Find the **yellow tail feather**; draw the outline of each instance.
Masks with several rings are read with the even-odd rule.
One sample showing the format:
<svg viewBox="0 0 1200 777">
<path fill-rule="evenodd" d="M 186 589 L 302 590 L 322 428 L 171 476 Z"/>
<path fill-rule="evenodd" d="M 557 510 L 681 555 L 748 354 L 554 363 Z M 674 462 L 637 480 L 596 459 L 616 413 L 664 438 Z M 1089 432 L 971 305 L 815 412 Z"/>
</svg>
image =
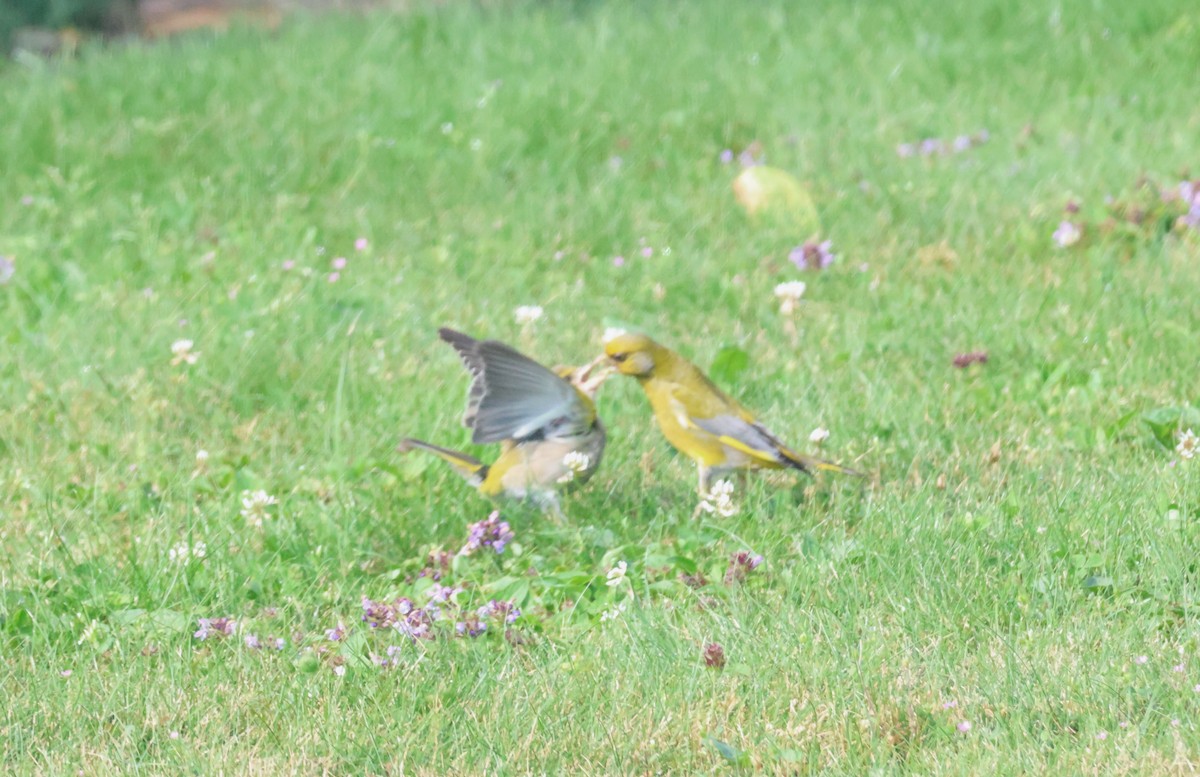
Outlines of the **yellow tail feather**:
<svg viewBox="0 0 1200 777">
<path fill-rule="evenodd" d="M 424 451 L 436 456 L 446 462 L 473 485 L 478 486 L 484 481 L 488 472 L 488 466 L 468 454 L 434 445 L 423 441 L 411 438 L 406 438 L 399 443 L 397 450 L 403 454 L 415 449 Z"/>
<path fill-rule="evenodd" d="M 781 451 L 788 462 L 794 467 L 810 474 L 815 471 L 828 471 L 851 476 L 864 477 L 864 473 L 830 462 L 801 454 L 788 450 Z"/>
</svg>

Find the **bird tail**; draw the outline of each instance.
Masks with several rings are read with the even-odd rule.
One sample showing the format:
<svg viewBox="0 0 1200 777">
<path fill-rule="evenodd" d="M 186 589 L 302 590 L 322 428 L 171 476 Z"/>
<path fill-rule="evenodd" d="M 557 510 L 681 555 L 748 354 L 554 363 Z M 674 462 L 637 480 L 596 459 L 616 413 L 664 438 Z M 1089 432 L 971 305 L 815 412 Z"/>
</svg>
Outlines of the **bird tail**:
<svg viewBox="0 0 1200 777">
<path fill-rule="evenodd" d="M 434 445 L 423 441 L 407 437 L 398 444 L 397 449 L 400 453 L 406 453 L 414 449 L 424 451 L 436 456 L 446 462 L 470 483 L 477 487 L 483 482 L 488 473 L 488 466 L 468 454 Z"/>
<path fill-rule="evenodd" d="M 788 449 L 784 449 L 780 451 L 786 463 L 791 466 L 808 474 L 812 474 L 818 471 L 828 471 L 851 476 L 863 477 L 864 473 L 827 461 L 795 452 Z"/>
</svg>

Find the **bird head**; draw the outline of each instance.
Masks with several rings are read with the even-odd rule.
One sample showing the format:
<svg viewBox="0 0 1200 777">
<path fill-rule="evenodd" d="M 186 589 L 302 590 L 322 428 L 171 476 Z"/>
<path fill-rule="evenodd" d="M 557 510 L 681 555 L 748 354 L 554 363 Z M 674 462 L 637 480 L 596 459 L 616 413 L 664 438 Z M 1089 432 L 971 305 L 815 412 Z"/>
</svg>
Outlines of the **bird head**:
<svg viewBox="0 0 1200 777">
<path fill-rule="evenodd" d="M 648 377 L 654 370 L 657 363 L 663 360 L 664 349 L 652 339 L 644 335 L 636 333 L 622 333 L 605 341 L 605 356 L 619 373 L 636 377 Z"/>
</svg>

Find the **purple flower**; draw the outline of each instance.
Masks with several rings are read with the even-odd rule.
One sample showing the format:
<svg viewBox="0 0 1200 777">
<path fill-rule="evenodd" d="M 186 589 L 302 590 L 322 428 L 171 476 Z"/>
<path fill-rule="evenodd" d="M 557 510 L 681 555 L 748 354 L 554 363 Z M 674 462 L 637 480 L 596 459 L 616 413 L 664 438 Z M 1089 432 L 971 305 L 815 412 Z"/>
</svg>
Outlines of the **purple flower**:
<svg viewBox="0 0 1200 777">
<path fill-rule="evenodd" d="M 751 571 L 755 569 L 762 564 L 764 560 L 763 556 L 747 551 L 739 551 L 732 554 L 727 570 L 724 577 L 724 581 L 727 585 L 744 582 Z"/>
<path fill-rule="evenodd" d="M 487 624 L 474 615 L 468 615 L 461 621 L 457 622 L 455 627 L 457 635 L 472 638 L 477 637 L 482 634 L 487 630 Z"/>
<path fill-rule="evenodd" d="M 615 267 L 623 267 L 625 263 L 625 258 L 622 256 L 617 256 L 613 258 L 612 263 Z"/>
<path fill-rule="evenodd" d="M 756 156 L 751 149 L 747 148 L 747 149 L 738 154 L 738 163 L 744 168 L 757 166 L 762 164 L 762 158 Z"/>
<path fill-rule="evenodd" d="M 428 554 L 426 561 L 426 565 L 415 575 L 419 578 L 429 577 L 436 582 L 441 580 L 442 576 L 448 572 L 452 558 L 451 553 L 444 551 L 433 551 Z"/>
<path fill-rule="evenodd" d="M 289 271 L 295 268 L 295 261 L 291 259 L 286 259 L 281 264 L 281 268 L 285 271 Z"/>
<path fill-rule="evenodd" d="M 415 642 L 419 639 L 433 639 L 435 635 L 432 630 L 433 620 L 427 611 L 416 607 L 403 619 L 396 622 L 395 629 Z"/>
<path fill-rule="evenodd" d="M 515 536 L 507 522 L 501 520 L 499 511 L 493 511 L 486 519 L 469 526 L 469 535 L 468 540 L 461 553 L 468 554 L 485 547 L 491 548 L 496 554 L 502 554 L 506 545 L 513 540 Z"/>
<path fill-rule="evenodd" d="M 969 732 L 972 728 L 971 722 L 966 720 L 961 720 L 957 725 L 957 730 L 961 733 L 965 733 Z"/>
<path fill-rule="evenodd" d="M 15 265 L 9 257 L 4 256 L 0 256 L 0 285 L 4 285 L 8 283 L 15 273 Z"/>
<path fill-rule="evenodd" d="M 336 283 L 340 278 L 340 273 L 335 271 L 328 274 L 327 279 L 328 283 Z"/>
<path fill-rule="evenodd" d="M 836 257 L 832 250 L 832 240 L 826 240 L 822 242 L 808 241 L 792 250 L 787 258 L 799 269 L 804 270 L 819 270 L 827 268 L 834 262 Z"/>
<path fill-rule="evenodd" d="M 726 659 L 725 652 L 722 646 L 716 643 L 706 643 L 703 649 L 702 655 L 706 666 L 716 668 L 723 668 L 726 663 Z"/>
<path fill-rule="evenodd" d="M 282 651 L 286 646 L 286 640 L 283 638 L 275 638 L 272 640 L 274 649 L 278 651 Z"/>
<path fill-rule="evenodd" d="M 25 195 L 20 198 L 20 204 L 24 206 L 31 206 L 34 202 L 34 198 L 29 195 Z"/>
<path fill-rule="evenodd" d="M 450 601 L 453 596 L 458 593 L 461 589 L 442 585 L 434 585 L 426 592 L 431 602 L 445 603 Z"/>
<path fill-rule="evenodd" d="M 654 252 L 652 247 L 646 246 L 641 249 L 640 253 L 643 258 L 651 258 Z"/>
<path fill-rule="evenodd" d="M 511 601 L 491 600 L 476 611 L 477 616 L 482 619 L 503 617 L 504 623 L 511 624 L 517 620 L 522 614 L 520 609 Z"/>
<path fill-rule="evenodd" d="M 355 240 L 354 247 L 356 251 L 365 251 L 369 246 L 369 242 L 367 238 L 363 237 L 360 237 Z"/>
<path fill-rule="evenodd" d="M 346 630 L 344 625 L 340 620 L 338 626 L 334 628 L 326 630 L 325 637 L 328 641 L 339 642 L 343 640 L 346 636 Z"/>
<path fill-rule="evenodd" d="M 972 138 L 968 135 L 960 135 L 955 138 L 952 145 L 953 149 L 956 153 L 960 153 L 970 149 L 973 142 Z"/>
<path fill-rule="evenodd" d="M 233 618 L 223 617 L 214 619 L 202 618 L 198 619 L 199 629 L 193 634 L 194 638 L 203 641 L 214 635 L 222 637 L 232 635 L 236 626 L 236 622 Z"/>
<path fill-rule="evenodd" d="M 963 369 L 973 364 L 983 364 L 987 362 L 989 357 L 987 351 L 979 351 L 975 352 L 962 353 L 955 356 L 953 360 L 953 364 L 956 368 Z"/>
<path fill-rule="evenodd" d="M 372 628 L 377 629 L 393 627 L 398 621 L 412 613 L 414 609 L 413 601 L 405 597 L 401 597 L 390 603 L 374 601 L 364 596 L 362 600 L 362 607 L 363 611 L 362 620 Z"/>
<path fill-rule="evenodd" d="M 253 634 L 245 634 L 244 641 L 246 647 L 253 650 L 257 650 L 261 648 L 261 644 L 258 637 Z"/>
<path fill-rule="evenodd" d="M 923 156 L 930 156 L 942 153 L 944 149 L 944 144 L 940 139 L 932 138 L 928 138 L 920 142 L 919 149 L 919 153 Z"/>
<path fill-rule="evenodd" d="M 896 153 L 899 158 L 910 158 L 916 155 L 917 150 L 915 145 L 911 143 L 901 143 L 896 146 Z"/>
<path fill-rule="evenodd" d="M 721 165 L 728 165 L 734 160 L 734 152 L 730 149 L 725 149 L 720 152 L 719 158 Z"/>
<path fill-rule="evenodd" d="M 1188 212 L 1182 219 L 1183 223 L 1190 228 L 1200 230 L 1200 197 L 1198 197 L 1191 205 Z M 3 271 L 0 267 L 0 284 L 4 279 L 2 276 Z"/>
<path fill-rule="evenodd" d="M 333 269 L 339 271 L 344 269 L 347 265 L 347 259 L 344 257 L 337 257 L 331 261 L 331 265 Z"/>
</svg>

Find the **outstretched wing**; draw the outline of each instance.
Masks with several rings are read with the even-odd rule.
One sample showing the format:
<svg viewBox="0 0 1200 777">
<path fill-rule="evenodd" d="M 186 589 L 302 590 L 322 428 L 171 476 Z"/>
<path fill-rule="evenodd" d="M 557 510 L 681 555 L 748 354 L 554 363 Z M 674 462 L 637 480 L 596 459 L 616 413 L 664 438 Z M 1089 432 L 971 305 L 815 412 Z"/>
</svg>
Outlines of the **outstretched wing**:
<svg viewBox="0 0 1200 777">
<path fill-rule="evenodd" d="M 547 368 L 505 344 L 494 340 L 480 341 L 448 328 L 438 330 L 441 338 L 455 348 L 473 379 L 468 392 L 468 406 L 463 418 L 464 425 L 473 430 L 472 440 L 476 443 L 487 443 L 510 439 L 520 440 L 553 432 L 569 433 L 573 428 L 586 426 L 587 412 L 578 393 L 569 383 Z"/>
</svg>

